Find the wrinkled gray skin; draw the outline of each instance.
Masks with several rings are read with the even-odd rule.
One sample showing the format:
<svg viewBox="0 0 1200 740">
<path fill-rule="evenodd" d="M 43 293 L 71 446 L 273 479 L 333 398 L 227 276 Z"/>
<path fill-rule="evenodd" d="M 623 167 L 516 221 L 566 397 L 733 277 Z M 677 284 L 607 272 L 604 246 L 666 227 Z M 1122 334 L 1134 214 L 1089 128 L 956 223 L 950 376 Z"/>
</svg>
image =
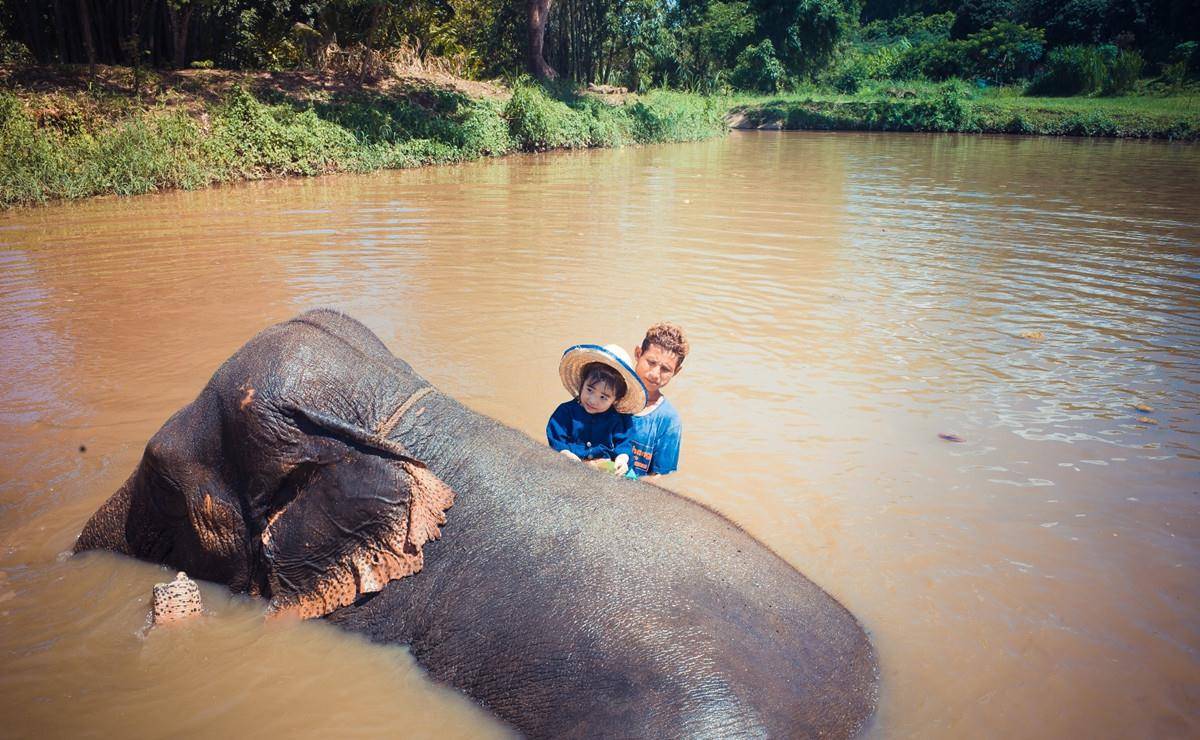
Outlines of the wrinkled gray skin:
<svg viewBox="0 0 1200 740">
<path fill-rule="evenodd" d="M 411 406 L 389 436 L 457 492 L 440 540 L 424 544 L 424 568 L 327 615 L 328 621 L 383 643 L 403 643 L 434 678 L 458 688 L 526 735 L 538 737 L 852 736 L 861 732 L 876 706 L 877 670 L 873 649 L 856 619 L 840 604 L 736 525 L 700 505 L 650 485 L 609 477 L 581 465 L 435 391 Z M 406 458 L 355 438 L 354 428 L 369 433 L 426 383 L 361 324 L 335 311 L 313 311 L 263 331 L 222 366 L 195 402 L 179 412 L 156 434 L 135 474 L 87 524 L 75 549 L 104 548 L 159 562 L 278 601 L 306 590 L 305 574 L 327 568 L 345 540 L 369 540 L 382 506 L 403 509 L 408 505 L 403 476 L 389 473 Z M 303 535 L 303 548 L 280 526 L 270 555 L 259 539 L 273 516 Z"/>
</svg>

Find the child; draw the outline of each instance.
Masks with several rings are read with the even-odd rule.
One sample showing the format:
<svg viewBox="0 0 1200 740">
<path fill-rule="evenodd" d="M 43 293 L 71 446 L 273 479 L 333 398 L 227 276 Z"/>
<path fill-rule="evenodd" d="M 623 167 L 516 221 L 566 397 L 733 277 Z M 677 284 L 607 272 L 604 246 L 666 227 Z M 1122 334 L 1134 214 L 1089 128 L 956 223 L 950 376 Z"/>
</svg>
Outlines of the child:
<svg viewBox="0 0 1200 740">
<path fill-rule="evenodd" d="M 567 348 L 560 362 L 559 374 L 565 388 L 574 396 L 573 400 L 561 404 L 552 415 L 547 426 L 547 440 L 552 448 L 578 460 L 612 460 L 616 475 L 625 475 L 629 468 L 631 416 L 646 405 L 646 389 L 632 368 L 632 362 L 625 351 L 617 345 L 582 344 Z"/>
</svg>

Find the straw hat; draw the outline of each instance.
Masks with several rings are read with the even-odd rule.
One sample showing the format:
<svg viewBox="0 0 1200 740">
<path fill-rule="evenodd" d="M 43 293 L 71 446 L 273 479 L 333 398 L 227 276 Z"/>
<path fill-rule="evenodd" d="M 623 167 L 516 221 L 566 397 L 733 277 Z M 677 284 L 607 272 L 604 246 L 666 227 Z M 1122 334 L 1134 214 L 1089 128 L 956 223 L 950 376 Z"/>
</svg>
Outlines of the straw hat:
<svg viewBox="0 0 1200 740">
<path fill-rule="evenodd" d="M 647 403 L 647 392 L 642 382 L 633 369 L 632 361 L 624 349 L 614 344 L 602 346 L 593 344 L 580 344 L 568 348 L 564 353 L 560 362 L 559 373 L 564 386 L 572 395 L 578 397 L 581 387 L 583 370 L 588 364 L 596 362 L 602 363 L 612 368 L 625 380 L 626 391 L 612 406 L 620 413 L 632 414 L 642 410 Z"/>
</svg>

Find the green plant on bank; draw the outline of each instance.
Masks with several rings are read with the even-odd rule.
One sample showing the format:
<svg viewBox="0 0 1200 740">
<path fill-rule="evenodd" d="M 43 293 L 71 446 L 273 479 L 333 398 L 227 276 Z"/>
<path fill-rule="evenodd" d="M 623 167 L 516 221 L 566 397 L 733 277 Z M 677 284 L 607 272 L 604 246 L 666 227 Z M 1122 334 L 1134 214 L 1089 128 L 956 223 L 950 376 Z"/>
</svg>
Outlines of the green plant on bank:
<svg viewBox="0 0 1200 740">
<path fill-rule="evenodd" d="M 1108 66 L 1108 71 L 1106 79 L 1102 87 L 1102 93 L 1109 96 L 1123 94 L 1133 90 L 1141 76 L 1144 66 L 1144 60 L 1136 51 L 1121 50 Z"/>
<path fill-rule="evenodd" d="M 1169 91 L 1180 92 L 1184 87 L 1190 74 L 1200 73 L 1200 45 L 1193 41 L 1179 44 L 1175 47 L 1169 57 L 1168 62 L 1162 65 L 1160 80 Z"/>
<path fill-rule="evenodd" d="M 705 96 L 698 96 L 666 90 L 656 90 L 626 106 L 634 123 L 634 132 L 636 140 L 642 143 L 692 141 L 707 138 L 726 130 L 725 118 L 728 108 L 719 98 Z"/>
<path fill-rule="evenodd" d="M 787 75 L 784 66 L 775 53 L 774 47 L 770 39 L 764 39 L 760 44 L 747 46 L 738 56 L 730 80 L 737 89 L 765 92 L 779 92 L 787 83 Z"/>
<path fill-rule="evenodd" d="M 1030 84 L 1030 93 L 1037 95 L 1065 96 L 1089 94 L 1099 89 L 1105 80 L 1105 59 L 1096 47 L 1076 45 L 1053 49 L 1048 56 L 1044 71 Z"/>
<path fill-rule="evenodd" d="M 950 31 L 955 19 L 955 12 L 950 11 L 928 15 L 914 14 L 904 15 L 889 19 L 874 20 L 862 27 L 860 35 L 863 41 L 890 44 L 903 40 L 910 45 L 916 45 L 944 40 L 950 38 Z"/>
<path fill-rule="evenodd" d="M 1045 42 L 1045 36 L 1042 30 L 1002 20 L 985 29 L 966 37 L 966 53 L 977 76 L 999 84 L 1004 84 L 1029 77 L 1034 65 L 1042 58 Z"/>
<path fill-rule="evenodd" d="M 919 81 L 871 81 L 853 96 L 814 89 L 766 98 L 742 95 L 729 99 L 730 107 L 744 116 L 751 126 L 777 124 L 786 129 L 853 130 L 975 131 L 993 133 L 1150 138 L 1200 140 L 1200 94 L 1166 97 L 1074 98 L 1033 98 L 1022 95 L 1021 87 L 976 89 L 959 81 L 948 86 Z"/>
<path fill-rule="evenodd" d="M 75 122 L 73 115 L 49 119 L 50 125 L 40 125 L 16 96 L 0 91 L 0 206 L 106 193 L 131 194 L 171 188 L 196 188 L 223 181 L 408 167 L 498 155 L 512 151 L 623 145 L 631 143 L 698 139 L 725 131 L 724 107 L 715 99 L 657 90 L 622 105 L 611 105 L 592 97 L 521 82 L 506 105 L 493 100 L 475 100 L 455 92 L 421 91 L 410 97 L 378 95 L 347 96 L 311 105 L 293 101 L 265 103 L 243 88 L 235 88 L 201 117 L 162 109 L 138 110 L 116 123 Z"/>
<path fill-rule="evenodd" d="M 565 103 L 549 96 L 537 85 L 520 80 L 503 112 L 509 123 L 510 135 L 520 148 L 528 150 L 542 150 L 556 148 L 582 148 L 594 145 L 585 113 L 572 108 Z"/>
<path fill-rule="evenodd" d="M 216 109 L 212 136 L 206 143 L 210 157 L 221 169 L 231 171 L 238 177 L 248 179 L 284 175 L 311 175 L 340 170 L 353 156 L 356 142 L 354 137 L 346 128 L 322 119 L 311 109 L 300 111 L 286 105 L 265 105 L 243 88 L 236 88 L 223 105 Z"/>
</svg>

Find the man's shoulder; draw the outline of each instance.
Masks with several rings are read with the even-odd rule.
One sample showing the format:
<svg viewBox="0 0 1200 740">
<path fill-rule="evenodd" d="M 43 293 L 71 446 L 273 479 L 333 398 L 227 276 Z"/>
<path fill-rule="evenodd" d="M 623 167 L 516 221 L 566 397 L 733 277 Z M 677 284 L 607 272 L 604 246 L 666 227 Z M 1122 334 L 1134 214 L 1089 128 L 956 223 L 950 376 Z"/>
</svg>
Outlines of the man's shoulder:
<svg viewBox="0 0 1200 740">
<path fill-rule="evenodd" d="M 665 395 L 655 408 L 647 414 L 633 416 L 635 422 L 642 426 L 659 428 L 664 430 L 673 427 L 680 427 L 681 419 L 677 410 Z"/>
<path fill-rule="evenodd" d="M 670 399 L 664 396 L 662 402 L 656 412 L 665 420 L 669 420 L 670 424 L 677 426 L 681 424 L 681 418 L 675 406 L 671 403 Z"/>
</svg>

